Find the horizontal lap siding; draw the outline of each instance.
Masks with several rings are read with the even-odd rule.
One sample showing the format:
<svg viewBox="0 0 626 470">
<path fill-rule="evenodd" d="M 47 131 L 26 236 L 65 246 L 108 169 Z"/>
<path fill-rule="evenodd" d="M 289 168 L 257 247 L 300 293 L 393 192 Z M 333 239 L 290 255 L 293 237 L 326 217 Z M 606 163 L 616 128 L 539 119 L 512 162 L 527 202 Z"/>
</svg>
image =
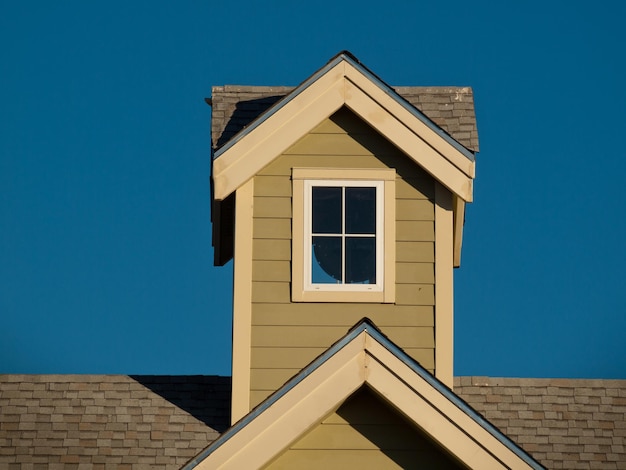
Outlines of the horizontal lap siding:
<svg viewBox="0 0 626 470">
<path fill-rule="evenodd" d="M 257 404 L 341 337 L 357 322 L 364 317 L 370 318 L 386 335 L 426 368 L 433 371 L 434 365 L 434 180 L 376 133 L 349 114 L 340 114 L 326 121 L 265 168 L 255 177 L 254 196 L 252 295 L 251 407 Z M 291 190 L 291 175 L 293 167 L 364 168 L 395 168 L 397 172 L 396 237 L 396 304 L 291 303 Z M 345 129 L 349 129 L 354 134 L 348 135 Z"/>
<path fill-rule="evenodd" d="M 323 468 L 327 470 L 351 468 L 365 469 L 396 468 L 404 468 L 455 469 L 460 467 L 419 431 L 412 426 L 373 393 L 366 389 L 360 389 L 335 412 L 294 443 L 285 452 L 266 468 L 274 470 L 295 468 L 302 469 L 314 469 Z"/>
</svg>

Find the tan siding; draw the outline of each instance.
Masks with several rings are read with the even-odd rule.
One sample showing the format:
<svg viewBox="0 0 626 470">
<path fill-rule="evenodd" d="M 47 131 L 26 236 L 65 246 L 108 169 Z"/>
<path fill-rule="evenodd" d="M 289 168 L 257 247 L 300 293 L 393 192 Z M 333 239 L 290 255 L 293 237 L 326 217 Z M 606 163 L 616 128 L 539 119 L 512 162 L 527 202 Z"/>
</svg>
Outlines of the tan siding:
<svg viewBox="0 0 626 470">
<path fill-rule="evenodd" d="M 396 258 L 397 262 L 421 262 L 434 263 L 434 242 L 396 242 Z"/>
<path fill-rule="evenodd" d="M 400 284 L 412 283 L 429 284 L 434 284 L 434 268 L 432 263 L 416 262 L 417 263 L 396 262 L 396 281 Z"/>
<path fill-rule="evenodd" d="M 252 286 L 252 303 L 273 303 L 288 302 L 290 294 L 289 289 L 289 283 L 285 282 L 263 282 L 253 281 Z"/>
<path fill-rule="evenodd" d="M 254 196 L 277 197 L 283 197 L 290 198 L 292 194 L 292 189 L 290 181 L 282 177 L 266 176 L 257 176 L 255 179 Z"/>
<path fill-rule="evenodd" d="M 324 344 L 329 346 L 344 335 L 346 331 L 345 327 L 327 326 L 312 327 L 308 326 L 255 326 L 252 331 L 252 347 L 273 347 L 277 348 L 288 347 L 299 347 L 314 348 Z M 433 347 L 433 327 L 397 327 L 385 327 L 384 333 L 394 342 L 408 348 Z"/>
<path fill-rule="evenodd" d="M 254 237 L 258 239 L 284 239 L 291 240 L 291 219 L 287 218 L 275 218 L 269 219 L 254 218 L 253 225 Z"/>
<path fill-rule="evenodd" d="M 397 220 L 410 221 L 434 221 L 434 207 L 432 201 L 421 199 L 398 199 L 396 202 L 396 208 Z"/>
<path fill-rule="evenodd" d="M 291 218 L 291 199 L 283 197 L 254 197 L 254 218 Z"/>
<path fill-rule="evenodd" d="M 423 469 L 457 469 L 462 467 L 453 461 L 445 452 L 393 410 L 372 392 L 365 388 L 354 394 L 335 412 L 301 438 L 266 468 L 274 470 L 283 469 L 344 469 L 348 468 L 369 469 Z"/>
<path fill-rule="evenodd" d="M 398 220 L 396 223 L 396 241 L 430 241 L 434 240 L 434 222 L 430 221 L 414 221 Z"/>
<path fill-rule="evenodd" d="M 319 304 L 312 303 L 292 304 L 288 303 L 278 304 L 266 304 L 255 305 L 255 314 L 253 318 L 253 325 L 308 325 L 341 326 L 345 327 L 345 332 L 364 317 L 370 318 L 379 328 L 390 326 L 434 326 L 434 314 L 432 306 L 399 306 L 391 304 L 339 304 L 327 303 L 321 309 Z"/>
<path fill-rule="evenodd" d="M 268 260 L 272 261 L 277 260 L 282 260 L 291 261 L 291 240 L 261 239 L 253 239 L 253 260 Z"/>
<path fill-rule="evenodd" d="M 289 282 L 291 277 L 290 262 L 288 261 L 265 261 L 258 260 L 253 261 L 252 270 L 252 281 L 268 281 Z"/>
<path fill-rule="evenodd" d="M 285 374 L 302 368 L 340 338 L 360 319 L 367 316 L 390 338 L 431 372 L 434 366 L 434 179 L 350 112 L 341 112 L 324 122 L 266 167 L 255 177 L 252 306 L 252 339 L 251 406 L 255 405 L 268 394 L 266 388 L 274 390 L 282 385 Z M 291 244 L 291 175 L 293 167 L 356 168 L 396 168 L 396 252 L 396 304 L 292 303 L 290 278 Z"/>
</svg>

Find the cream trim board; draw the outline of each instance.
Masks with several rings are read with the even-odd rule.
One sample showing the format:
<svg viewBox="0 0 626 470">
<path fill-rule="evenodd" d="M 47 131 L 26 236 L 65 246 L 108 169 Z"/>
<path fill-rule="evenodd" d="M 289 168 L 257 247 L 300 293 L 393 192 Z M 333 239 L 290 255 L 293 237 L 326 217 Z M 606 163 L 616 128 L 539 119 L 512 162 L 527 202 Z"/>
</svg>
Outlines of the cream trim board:
<svg viewBox="0 0 626 470">
<path fill-rule="evenodd" d="M 346 106 L 353 111 L 435 178 L 464 200 L 471 202 L 472 198 L 472 178 L 464 173 L 422 139 L 420 135 L 416 134 L 395 116 L 347 80 L 346 85 Z"/>
<path fill-rule="evenodd" d="M 292 172 L 293 186 L 292 292 L 292 302 L 347 302 L 394 303 L 395 297 L 395 170 L 389 169 L 294 168 Z M 307 207 L 307 192 L 317 179 L 322 185 L 332 181 L 349 185 L 361 181 L 377 184 L 378 190 L 378 200 L 377 205 L 382 211 L 382 219 L 379 236 L 377 259 L 377 277 L 382 279 L 380 287 L 374 290 L 367 290 L 360 285 L 352 286 L 346 285 L 339 289 L 326 288 L 314 289 L 310 288 L 307 273 L 310 266 L 310 249 L 306 244 L 310 211 Z"/>
<path fill-rule="evenodd" d="M 460 198 L 454 196 L 453 222 L 454 226 L 454 267 L 460 267 L 464 224 L 465 220 L 465 211 L 466 203 Z"/>
<path fill-rule="evenodd" d="M 389 96 L 374 82 L 343 60 L 301 90 L 280 109 L 252 129 L 249 133 L 222 152 L 214 161 L 213 177 L 215 199 L 222 200 L 276 158 L 285 150 L 321 122 L 345 104 L 358 114 L 367 123 L 376 129 L 386 138 L 400 148 L 413 160 L 465 201 L 470 202 L 472 198 L 472 180 L 474 173 L 474 163 L 453 146 Z"/>
<path fill-rule="evenodd" d="M 436 181 L 435 194 L 435 376 L 449 387 L 453 388 L 453 220 L 452 201 L 453 195 L 445 188 Z"/>
<path fill-rule="evenodd" d="M 215 469 L 262 468 L 339 407 L 342 402 L 363 385 L 367 383 L 384 400 L 434 439 L 453 456 L 470 468 L 483 469 L 518 469 L 541 468 L 528 455 L 508 442 L 505 437 L 482 419 L 451 392 L 431 378 L 427 372 L 414 363 L 402 352 L 368 324 L 361 324 L 276 393 L 235 427 L 197 457 L 198 469 Z"/>
<path fill-rule="evenodd" d="M 341 107 L 344 102 L 344 93 L 343 64 L 339 64 L 286 105 L 278 114 L 265 121 L 213 162 L 214 198 L 219 199 L 225 198 L 239 186 L 256 174 L 296 141 Z"/>
<path fill-rule="evenodd" d="M 344 400 L 360 387 L 364 381 L 364 357 L 363 346 L 364 338 L 360 338 L 347 348 L 343 348 L 326 363 L 316 370 L 316 377 L 306 379 L 278 400 L 195 467 L 201 470 L 208 469 L 232 470 L 262 468 L 312 427 L 336 410 Z"/>
<path fill-rule="evenodd" d="M 233 314 L 232 383 L 231 424 L 237 421 L 248 413 L 250 409 L 250 388 L 251 348 L 252 268 L 254 180 L 251 179 L 236 191 L 235 211 L 234 259 Z"/>
<path fill-rule="evenodd" d="M 369 96 L 408 127 L 412 132 L 419 136 L 427 143 L 468 176 L 474 178 L 475 174 L 475 162 L 460 153 L 455 149 L 449 143 L 444 141 L 436 132 L 419 119 L 415 119 L 411 112 L 395 99 L 350 64 L 346 62 L 345 71 L 348 82 L 353 84 Z"/>
</svg>

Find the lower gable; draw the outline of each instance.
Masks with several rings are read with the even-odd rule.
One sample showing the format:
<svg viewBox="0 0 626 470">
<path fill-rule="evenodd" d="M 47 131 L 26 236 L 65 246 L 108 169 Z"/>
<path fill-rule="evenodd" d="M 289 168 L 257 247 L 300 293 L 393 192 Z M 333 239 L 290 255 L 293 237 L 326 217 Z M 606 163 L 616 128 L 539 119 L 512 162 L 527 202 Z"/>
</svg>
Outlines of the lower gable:
<svg viewBox="0 0 626 470">
<path fill-rule="evenodd" d="M 380 398 L 365 385 L 347 399 L 337 410 L 293 444 L 265 468 L 269 470 L 292 469 L 320 469 L 328 470 L 352 468 L 370 469 L 459 469 L 464 467 L 454 460 L 437 445 Z"/>
</svg>

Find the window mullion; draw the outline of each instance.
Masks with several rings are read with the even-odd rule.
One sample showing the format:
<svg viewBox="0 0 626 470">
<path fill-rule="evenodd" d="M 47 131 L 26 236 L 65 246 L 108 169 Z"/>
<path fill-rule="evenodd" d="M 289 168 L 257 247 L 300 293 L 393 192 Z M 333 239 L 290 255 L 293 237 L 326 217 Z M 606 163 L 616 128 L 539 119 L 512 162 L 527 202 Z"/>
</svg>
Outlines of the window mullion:
<svg viewBox="0 0 626 470">
<path fill-rule="evenodd" d="M 344 185 L 342 188 L 342 198 L 341 202 L 342 206 L 342 225 L 341 229 L 342 253 L 341 259 L 342 265 L 342 284 L 346 284 L 345 280 L 346 276 L 345 267 L 346 259 L 345 228 L 345 205 L 346 207 L 345 200 L 346 202 L 345 194 L 346 188 Z"/>
</svg>

